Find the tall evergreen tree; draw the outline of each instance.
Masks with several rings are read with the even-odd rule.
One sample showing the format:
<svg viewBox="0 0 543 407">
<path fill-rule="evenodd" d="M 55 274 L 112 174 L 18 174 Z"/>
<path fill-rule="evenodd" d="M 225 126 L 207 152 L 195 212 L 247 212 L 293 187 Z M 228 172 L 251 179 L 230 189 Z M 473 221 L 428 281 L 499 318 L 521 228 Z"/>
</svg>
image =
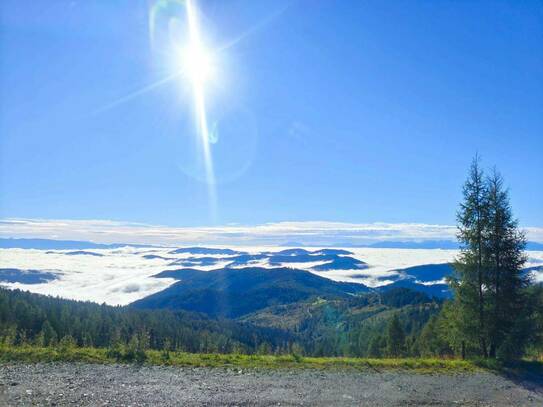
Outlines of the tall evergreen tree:
<svg viewBox="0 0 543 407">
<path fill-rule="evenodd" d="M 478 347 L 479 353 L 485 357 L 487 356 L 487 345 L 486 302 L 485 284 L 487 277 L 484 262 L 484 246 L 486 238 L 485 234 L 488 222 L 488 192 L 481 166 L 477 155 L 472 162 L 468 178 L 463 187 L 463 201 L 457 214 L 459 234 L 458 238 L 462 246 L 461 253 L 455 266 L 456 274 L 451 280 L 451 286 L 455 294 L 456 305 L 460 314 L 459 322 L 461 326 L 460 331 L 464 333 L 464 341 L 468 342 L 468 346 Z"/>
<path fill-rule="evenodd" d="M 524 255 L 525 239 L 523 233 L 518 230 L 518 221 L 514 219 L 509 201 L 508 191 L 503 188 L 503 177 L 495 170 L 487 180 L 488 206 L 488 230 L 485 251 L 485 262 L 488 267 L 488 281 L 486 285 L 488 292 L 490 309 L 488 321 L 489 327 L 489 352 L 491 357 L 495 357 L 498 351 L 505 357 L 512 356 L 523 349 L 523 340 L 527 322 L 525 289 L 529 283 L 529 277 L 521 270 L 526 260 Z"/>
</svg>

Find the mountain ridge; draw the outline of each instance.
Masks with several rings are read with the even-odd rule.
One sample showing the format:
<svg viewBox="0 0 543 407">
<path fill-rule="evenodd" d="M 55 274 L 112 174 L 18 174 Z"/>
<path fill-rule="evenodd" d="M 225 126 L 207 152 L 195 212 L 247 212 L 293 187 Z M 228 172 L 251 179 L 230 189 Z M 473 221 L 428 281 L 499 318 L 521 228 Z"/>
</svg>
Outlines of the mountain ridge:
<svg viewBox="0 0 543 407">
<path fill-rule="evenodd" d="M 278 268 L 272 268 L 247 267 L 237 269 L 225 268 L 209 271 L 203 271 L 192 269 L 166 270 L 154 276 L 158 278 L 173 278 L 181 281 L 159 292 L 134 302 L 130 305 L 137 308 L 151 308 L 182 309 L 206 313 L 213 316 L 236 317 L 261 309 L 274 304 L 286 304 L 318 296 L 329 297 L 346 298 L 357 293 L 361 293 L 371 291 L 364 284 L 355 283 L 337 282 L 311 273 L 307 271 L 282 267 Z"/>
</svg>

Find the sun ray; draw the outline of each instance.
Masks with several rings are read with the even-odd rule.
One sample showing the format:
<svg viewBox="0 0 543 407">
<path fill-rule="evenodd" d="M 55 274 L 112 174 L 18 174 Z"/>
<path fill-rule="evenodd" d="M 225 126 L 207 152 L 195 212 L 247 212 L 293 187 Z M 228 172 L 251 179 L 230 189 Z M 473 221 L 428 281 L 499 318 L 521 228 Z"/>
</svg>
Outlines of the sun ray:
<svg viewBox="0 0 543 407">
<path fill-rule="evenodd" d="M 207 78 L 203 71 L 209 70 L 211 68 L 205 64 L 211 63 L 206 59 L 207 51 L 202 43 L 197 12 L 193 4 L 193 0 L 186 0 L 186 4 L 187 20 L 189 32 L 189 51 L 186 56 L 190 58 L 187 62 L 189 67 L 188 71 L 192 84 L 196 115 L 197 127 L 203 152 L 203 156 L 211 210 L 212 216 L 216 216 L 216 202 L 215 179 L 212 156 L 210 145 L 209 130 L 207 119 L 205 96 L 205 82 Z"/>
<path fill-rule="evenodd" d="M 223 44 L 217 48 L 217 52 L 222 52 L 234 47 L 239 43 L 248 37 L 252 35 L 265 27 L 277 18 L 281 16 L 291 5 L 287 4 L 269 15 L 236 37 Z"/>
<path fill-rule="evenodd" d="M 149 85 L 143 87 L 137 90 L 119 98 L 99 108 L 92 112 L 92 114 L 98 114 L 118 106 L 135 98 L 153 90 L 181 76 L 183 72 L 177 72 L 177 73 L 170 75 L 159 80 Z"/>
</svg>

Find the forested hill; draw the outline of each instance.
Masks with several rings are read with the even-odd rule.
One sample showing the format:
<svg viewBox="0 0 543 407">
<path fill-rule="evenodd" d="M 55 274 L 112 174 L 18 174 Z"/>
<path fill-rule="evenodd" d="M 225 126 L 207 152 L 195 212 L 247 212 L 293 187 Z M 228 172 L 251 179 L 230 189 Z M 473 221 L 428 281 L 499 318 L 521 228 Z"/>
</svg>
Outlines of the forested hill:
<svg viewBox="0 0 543 407">
<path fill-rule="evenodd" d="M 109 347 L 117 343 L 126 344 L 134 339 L 145 343 L 146 348 L 159 349 L 168 348 L 191 352 L 252 352 L 264 343 L 271 348 L 278 349 L 286 348 L 293 339 L 293 335 L 281 330 L 264 328 L 227 320 L 212 320 L 200 314 L 181 311 L 156 310 L 152 311 L 138 310 L 126 307 L 116 307 L 86 302 L 67 300 L 20 291 L 0 288 L 0 342 L 18 344 L 30 343 L 40 346 L 55 345 L 64 338 L 74 342 L 80 346 Z"/>
<path fill-rule="evenodd" d="M 317 296 L 329 298 L 347 298 L 353 295 L 370 291 L 364 284 L 339 282 L 318 276 L 307 271 L 288 268 L 275 268 L 247 267 L 238 269 L 225 268 L 216 270 L 210 272 L 191 269 L 170 270 L 159 273 L 156 277 L 163 278 L 173 278 L 182 280 L 162 291 L 135 302 L 131 306 L 142 309 L 183 309 L 193 311 L 203 312 L 209 315 L 236 318 L 254 312 L 272 305 L 292 303 L 305 300 Z"/>
</svg>

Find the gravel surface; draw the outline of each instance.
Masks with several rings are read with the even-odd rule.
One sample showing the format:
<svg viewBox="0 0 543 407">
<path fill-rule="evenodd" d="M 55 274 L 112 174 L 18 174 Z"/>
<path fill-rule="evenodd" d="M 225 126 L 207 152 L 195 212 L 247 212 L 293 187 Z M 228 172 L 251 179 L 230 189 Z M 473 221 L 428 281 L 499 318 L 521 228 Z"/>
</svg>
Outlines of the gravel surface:
<svg viewBox="0 0 543 407">
<path fill-rule="evenodd" d="M 63 363 L 59 364 L 0 364 L 0 406 L 48 405 L 65 406 L 201 406 L 296 405 L 349 406 L 353 405 L 376 406 L 543 406 L 543 381 L 538 378 L 530 380 L 510 380 L 490 373 L 425 375 L 406 372 L 394 372 L 370 373 L 304 370 L 247 370 L 220 368 L 144 367 L 113 365 L 98 365 Z"/>
</svg>

